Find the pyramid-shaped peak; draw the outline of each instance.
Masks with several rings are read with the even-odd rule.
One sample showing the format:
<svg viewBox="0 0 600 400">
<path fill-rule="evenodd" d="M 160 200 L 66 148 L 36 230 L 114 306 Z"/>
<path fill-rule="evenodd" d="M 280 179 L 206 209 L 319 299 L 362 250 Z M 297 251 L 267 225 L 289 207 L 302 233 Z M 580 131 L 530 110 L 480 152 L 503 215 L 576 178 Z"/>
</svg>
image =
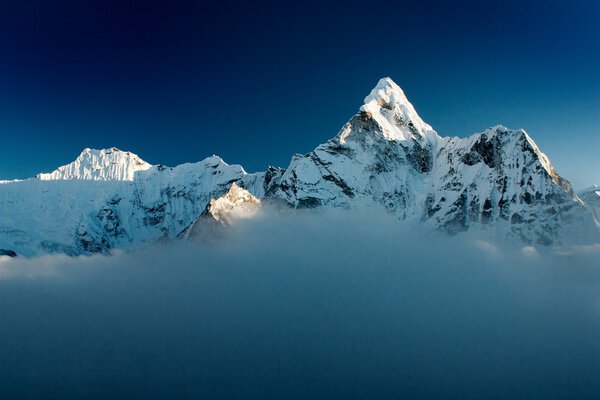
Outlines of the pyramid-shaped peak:
<svg viewBox="0 0 600 400">
<path fill-rule="evenodd" d="M 408 100 L 402 89 L 389 77 L 384 77 L 379 80 L 376 86 L 372 89 L 370 93 L 364 100 L 365 105 L 373 103 L 385 108 L 390 109 L 394 108 L 394 106 L 403 106 L 414 110 L 413 106 Z"/>
<path fill-rule="evenodd" d="M 133 181 L 135 172 L 146 170 L 153 167 L 134 153 L 113 148 L 96 150 L 98 149 L 85 148 L 76 159 L 72 163 L 62 166 L 50 173 L 37 174 L 37 178 L 41 180 L 90 180 L 113 181 Z"/>
<path fill-rule="evenodd" d="M 247 190 L 242 188 L 234 181 L 227 193 L 220 198 L 211 200 L 207 208 L 206 213 L 210 214 L 216 220 L 226 224 L 230 224 L 236 219 L 243 218 L 250 218 L 256 215 L 261 202 Z"/>
<path fill-rule="evenodd" d="M 383 89 L 396 90 L 402 92 L 402 89 L 389 77 L 382 77 L 378 82 L 374 90 L 377 89 Z"/>
<path fill-rule="evenodd" d="M 428 142 L 432 143 L 436 142 L 439 137 L 432 127 L 423 121 L 407 98 L 402 89 L 389 77 L 384 77 L 379 80 L 377 84 L 365 99 L 360 111 L 366 114 L 377 122 L 381 129 L 385 138 L 389 140 L 415 141 L 423 143 Z"/>
<path fill-rule="evenodd" d="M 242 203 L 260 203 L 260 200 L 253 195 L 247 190 L 241 187 L 235 182 L 233 182 L 230 187 L 230 188 L 226 194 L 217 200 L 218 201 L 224 200 L 235 204 Z"/>
</svg>

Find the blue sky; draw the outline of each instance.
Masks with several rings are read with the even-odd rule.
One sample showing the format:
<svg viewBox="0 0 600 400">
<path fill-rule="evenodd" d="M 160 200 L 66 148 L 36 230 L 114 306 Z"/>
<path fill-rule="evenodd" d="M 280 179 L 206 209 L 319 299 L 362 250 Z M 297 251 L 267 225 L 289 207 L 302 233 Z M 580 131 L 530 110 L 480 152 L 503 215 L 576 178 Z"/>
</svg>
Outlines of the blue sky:
<svg viewBox="0 0 600 400">
<path fill-rule="evenodd" d="M 286 166 L 293 152 L 305 153 L 336 134 L 345 121 L 355 113 L 364 98 L 381 76 L 390 76 L 403 88 L 421 116 L 442 135 L 464 136 L 497 124 L 526 129 L 557 168 L 577 189 L 600 180 L 600 3 L 595 1 L 409 2 L 268 2 L 132 1 L 24 1 L 0 4 L 0 179 L 24 178 L 72 161 L 84 147 L 102 148 L 114 146 L 135 152 L 149 162 L 174 165 L 218 154 L 229 162 L 242 164 L 249 172 L 264 169 L 268 165 Z"/>
</svg>

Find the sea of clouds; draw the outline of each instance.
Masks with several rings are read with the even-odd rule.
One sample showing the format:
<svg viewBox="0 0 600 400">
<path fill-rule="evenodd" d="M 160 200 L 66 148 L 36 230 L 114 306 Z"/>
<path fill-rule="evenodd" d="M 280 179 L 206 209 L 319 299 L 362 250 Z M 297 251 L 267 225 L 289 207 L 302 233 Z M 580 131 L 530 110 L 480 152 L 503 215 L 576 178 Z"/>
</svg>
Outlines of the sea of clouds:
<svg viewBox="0 0 600 400">
<path fill-rule="evenodd" d="M 450 237 L 408 229 L 385 214 L 338 211 L 265 216 L 235 224 L 219 238 L 164 243 L 110 256 L 70 257 L 55 255 L 32 258 L 0 258 L 0 398 L 20 399 L 169 398 L 220 399 L 395 399 L 399 398 L 490 399 L 600 399 L 600 245 L 553 249 L 487 241 L 474 233 Z"/>
</svg>

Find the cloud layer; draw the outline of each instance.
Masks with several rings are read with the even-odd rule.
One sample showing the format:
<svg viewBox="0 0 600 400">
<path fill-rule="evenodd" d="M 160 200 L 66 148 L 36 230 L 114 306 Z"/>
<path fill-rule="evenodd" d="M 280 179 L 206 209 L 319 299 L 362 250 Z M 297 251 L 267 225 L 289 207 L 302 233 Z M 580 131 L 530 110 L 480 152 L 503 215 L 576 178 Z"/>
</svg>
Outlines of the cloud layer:
<svg viewBox="0 0 600 400">
<path fill-rule="evenodd" d="M 0 260 L 0 398 L 287 398 L 490 398 L 595 398 L 600 392 L 600 246 L 552 250 L 493 243 L 469 235 L 450 238 L 406 230 L 391 218 L 337 212 L 292 214 L 240 222 L 221 240 L 159 245 L 109 257 L 70 258 L 61 256 Z"/>
</svg>

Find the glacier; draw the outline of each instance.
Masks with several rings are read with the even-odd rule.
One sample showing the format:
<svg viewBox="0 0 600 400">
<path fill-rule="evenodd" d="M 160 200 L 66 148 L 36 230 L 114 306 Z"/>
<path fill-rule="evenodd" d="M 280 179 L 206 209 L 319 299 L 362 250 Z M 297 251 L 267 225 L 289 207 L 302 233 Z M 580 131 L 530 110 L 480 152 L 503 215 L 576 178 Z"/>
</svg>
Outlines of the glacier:
<svg viewBox="0 0 600 400">
<path fill-rule="evenodd" d="M 568 181 L 557 173 L 546 156 L 525 131 L 496 126 L 464 138 L 441 136 L 421 119 L 401 88 L 389 78 L 382 78 L 365 99 L 364 103 L 336 135 L 307 154 L 295 154 L 287 168 L 271 167 L 264 172 L 248 173 L 238 164 L 229 165 L 217 156 L 173 167 L 149 164 L 133 153 L 115 148 L 97 150 L 86 148 L 72 163 L 25 180 L 0 181 L 0 255 L 18 255 L 31 256 L 44 253 L 63 253 L 69 255 L 108 253 L 114 249 L 131 249 L 151 245 L 157 241 L 184 238 L 209 219 L 229 224 L 239 217 L 254 215 L 256 207 L 323 208 L 366 209 L 374 207 L 384 209 L 401 223 L 418 225 L 434 231 L 455 234 L 475 229 L 492 238 L 519 241 L 532 245 L 559 246 L 571 243 L 587 243 L 599 240 L 599 196 L 588 195 L 599 191 L 576 194 Z"/>
</svg>

